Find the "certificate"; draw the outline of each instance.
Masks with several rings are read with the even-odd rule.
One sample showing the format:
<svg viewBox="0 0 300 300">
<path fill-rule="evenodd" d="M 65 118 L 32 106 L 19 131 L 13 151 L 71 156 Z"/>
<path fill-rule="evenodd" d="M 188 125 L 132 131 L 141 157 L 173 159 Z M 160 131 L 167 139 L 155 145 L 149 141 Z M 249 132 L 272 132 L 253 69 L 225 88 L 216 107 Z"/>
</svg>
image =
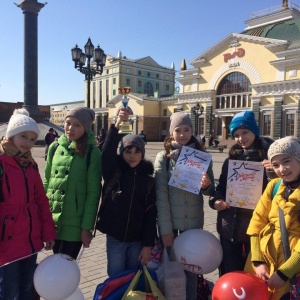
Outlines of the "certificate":
<svg viewBox="0 0 300 300">
<path fill-rule="evenodd" d="M 194 149 L 190 147 L 183 146 L 170 179 L 168 184 L 175 187 L 195 194 L 199 194 L 201 187 L 201 180 L 203 176 L 203 172 L 206 172 L 210 163 L 212 157 L 209 153 Z"/>
<path fill-rule="evenodd" d="M 249 209 L 254 209 L 256 206 L 262 194 L 264 168 L 261 162 L 257 162 L 236 160 L 229 160 L 227 180 L 226 197 L 226 202 L 230 204 L 230 206 Z"/>
</svg>

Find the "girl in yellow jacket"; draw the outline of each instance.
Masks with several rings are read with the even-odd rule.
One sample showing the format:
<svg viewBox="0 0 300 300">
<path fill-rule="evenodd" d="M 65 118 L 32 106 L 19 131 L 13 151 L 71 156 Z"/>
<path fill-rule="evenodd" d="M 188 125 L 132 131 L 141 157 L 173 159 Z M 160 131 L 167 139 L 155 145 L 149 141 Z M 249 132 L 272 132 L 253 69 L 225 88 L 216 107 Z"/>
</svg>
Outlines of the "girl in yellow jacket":
<svg viewBox="0 0 300 300">
<path fill-rule="evenodd" d="M 279 178 L 271 181 L 268 185 L 253 213 L 251 221 L 248 228 L 247 233 L 251 238 L 251 251 L 245 271 L 254 273 L 265 281 L 269 287 L 270 299 L 289 299 L 290 279 L 295 275 L 300 277 L 300 143 L 298 139 L 293 137 L 285 137 L 274 142 L 270 147 L 268 151 L 268 156 L 274 170 Z M 279 208 L 283 209 L 285 222 L 288 234 L 291 255 L 286 261 L 284 254 L 280 227 Z M 276 196 L 272 195 L 273 190 L 280 179 L 281 181 Z"/>
</svg>

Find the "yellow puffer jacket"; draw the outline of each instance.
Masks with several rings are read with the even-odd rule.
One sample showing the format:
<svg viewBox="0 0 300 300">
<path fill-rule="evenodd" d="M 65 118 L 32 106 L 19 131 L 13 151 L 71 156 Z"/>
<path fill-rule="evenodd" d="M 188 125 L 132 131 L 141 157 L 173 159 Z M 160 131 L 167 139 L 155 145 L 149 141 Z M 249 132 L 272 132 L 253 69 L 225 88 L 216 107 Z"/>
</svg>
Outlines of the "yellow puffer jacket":
<svg viewBox="0 0 300 300">
<path fill-rule="evenodd" d="M 277 271 L 285 262 L 284 254 L 282 244 L 280 227 L 279 206 L 284 212 L 286 226 L 289 234 L 289 238 L 291 253 L 295 251 L 300 252 L 300 224 L 299 220 L 300 216 L 300 190 L 299 186 L 289 197 L 287 202 L 284 197 L 286 186 L 283 182 L 280 185 L 277 193 L 272 200 L 272 193 L 277 181 L 282 179 L 274 179 L 267 186 L 254 212 L 247 231 L 247 234 L 251 236 L 259 236 L 260 253 L 251 253 L 249 258 L 245 267 L 245 271 L 255 273 L 252 267 L 251 261 L 260 261 L 261 256 L 270 268 L 270 275 Z M 274 291 L 270 299 L 280 299 L 281 296 L 289 291 L 289 280 L 283 287 Z M 300 261 L 296 264 L 299 266 L 297 271 L 300 272 Z"/>
</svg>

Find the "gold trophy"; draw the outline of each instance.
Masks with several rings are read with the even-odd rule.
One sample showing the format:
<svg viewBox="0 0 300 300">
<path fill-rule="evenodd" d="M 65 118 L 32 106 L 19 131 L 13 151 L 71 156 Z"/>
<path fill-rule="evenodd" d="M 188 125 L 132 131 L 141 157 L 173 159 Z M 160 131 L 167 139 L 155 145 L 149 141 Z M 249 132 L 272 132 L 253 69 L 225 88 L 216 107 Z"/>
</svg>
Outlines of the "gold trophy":
<svg viewBox="0 0 300 300">
<path fill-rule="evenodd" d="M 120 122 L 118 134 L 132 134 L 133 132 L 132 127 L 132 123 L 127 121 Z M 122 103 L 124 108 L 127 108 L 128 103 L 129 99 L 127 96 L 130 93 L 131 89 L 130 87 L 119 87 L 118 90 L 119 90 L 119 94 L 122 94 Z"/>
</svg>

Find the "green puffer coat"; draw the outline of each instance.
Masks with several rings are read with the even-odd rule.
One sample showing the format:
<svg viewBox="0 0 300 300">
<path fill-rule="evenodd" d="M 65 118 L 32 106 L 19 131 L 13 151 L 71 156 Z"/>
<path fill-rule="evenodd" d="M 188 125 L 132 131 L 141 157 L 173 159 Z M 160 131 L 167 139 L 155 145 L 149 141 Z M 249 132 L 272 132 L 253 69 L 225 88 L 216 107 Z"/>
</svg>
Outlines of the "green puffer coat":
<svg viewBox="0 0 300 300">
<path fill-rule="evenodd" d="M 68 241 L 81 241 L 81 229 L 93 231 L 101 192 L 101 152 L 95 145 L 92 150 L 88 170 L 86 161 L 88 148 L 84 157 L 78 156 L 75 151 L 75 142 L 69 143 L 64 133 L 58 140 L 59 144 L 53 156 L 49 154 L 54 152 L 55 142 L 50 145 L 45 171 L 44 185 L 49 201 L 53 219 L 56 226 L 57 239 Z M 88 131 L 88 146 L 96 144 L 93 131 Z"/>
</svg>

